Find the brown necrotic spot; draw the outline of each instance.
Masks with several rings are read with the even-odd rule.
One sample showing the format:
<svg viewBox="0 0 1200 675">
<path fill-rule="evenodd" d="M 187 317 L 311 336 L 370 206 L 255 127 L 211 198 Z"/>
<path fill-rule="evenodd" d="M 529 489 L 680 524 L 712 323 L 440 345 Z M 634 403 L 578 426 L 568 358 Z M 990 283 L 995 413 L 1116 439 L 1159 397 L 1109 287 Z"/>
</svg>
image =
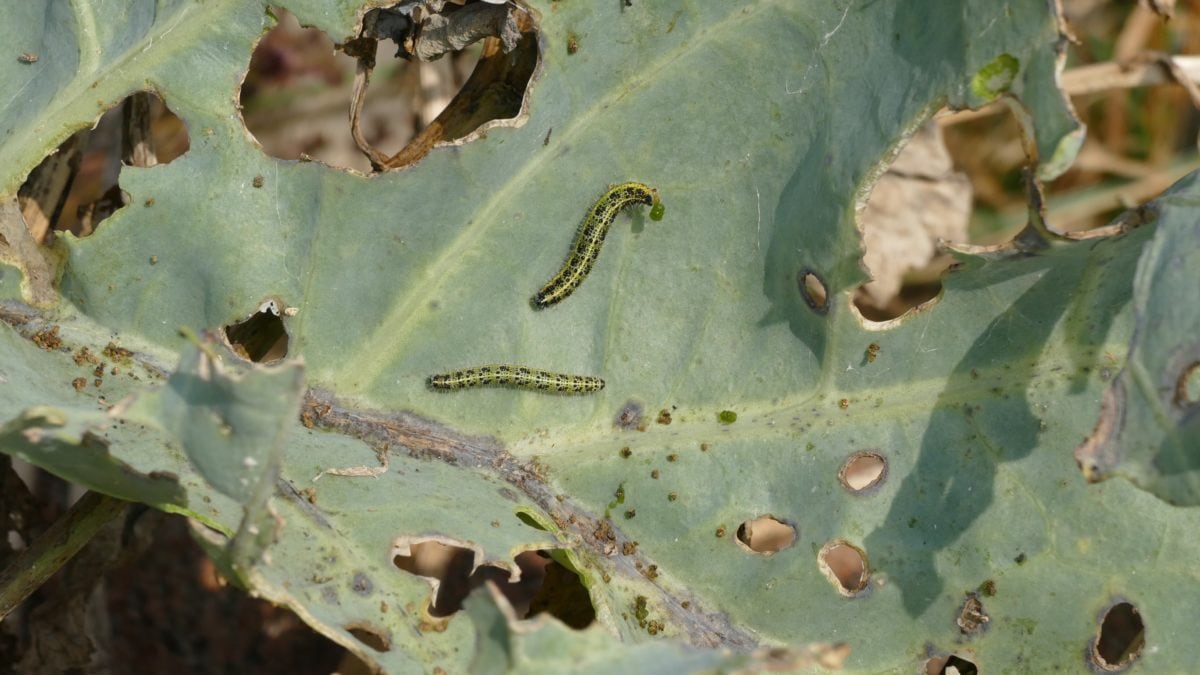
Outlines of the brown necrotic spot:
<svg viewBox="0 0 1200 675">
<path fill-rule="evenodd" d="M 79 237 L 89 236 L 103 220 L 130 202 L 130 196 L 121 190 L 118 181 L 123 166 L 148 167 L 169 162 L 186 152 L 189 146 L 187 131 L 182 121 L 168 109 L 158 96 L 149 92 L 136 92 L 103 114 L 92 128 L 80 130 L 68 138 L 33 170 L 19 189 L 18 200 L 27 227 L 34 241 L 48 244 L 55 231 L 70 232 Z"/>
<path fill-rule="evenodd" d="M 57 324 L 48 328 L 40 330 L 34 333 L 31 339 L 36 346 L 47 351 L 56 351 L 62 348 L 63 342 L 60 336 L 60 328 Z"/>
<path fill-rule="evenodd" d="M 281 316 L 280 303 L 274 300 L 268 300 L 261 305 L 259 310 L 243 321 L 225 326 L 224 334 L 234 352 L 250 361 L 258 363 L 268 363 L 282 360 L 287 354 L 289 338 Z"/>
<path fill-rule="evenodd" d="M 883 483 L 887 474 L 887 461 L 882 454 L 872 451 L 863 451 L 852 454 L 843 464 L 839 470 L 838 476 L 841 483 L 846 489 L 853 493 L 860 494 L 873 490 Z"/>
<path fill-rule="evenodd" d="M 985 629 L 990 619 L 977 593 L 972 592 L 967 594 L 956 618 L 956 623 L 963 635 L 974 635 Z"/>
<path fill-rule="evenodd" d="M 766 515 L 741 523 L 737 531 L 736 540 L 741 547 L 749 552 L 766 555 L 771 555 L 793 545 L 798 537 L 796 526 L 770 515 Z"/>
<path fill-rule="evenodd" d="M 818 555 L 819 568 L 843 596 L 853 597 L 867 588 L 869 580 L 869 568 L 866 553 L 846 540 L 831 540 L 823 546 Z"/>
<path fill-rule="evenodd" d="M 806 268 L 801 269 L 797 276 L 798 289 L 806 304 L 815 312 L 821 315 L 827 314 L 829 307 L 829 293 L 825 282 L 814 269 Z"/>
<path fill-rule="evenodd" d="M 520 126 L 528 116 L 529 86 L 540 61 L 536 14 L 515 0 L 499 4 L 477 0 L 414 7 L 378 7 L 364 13 L 360 32 L 338 45 L 322 31 L 303 27 L 285 10 L 272 10 L 279 23 L 261 39 L 253 54 L 239 95 L 246 127 L 268 155 L 288 159 L 314 158 L 331 165 L 363 171 L 396 169 L 415 163 L 437 146 L 461 144 L 482 137 L 487 130 L 501 126 Z"/>
<path fill-rule="evenodd" d="M 475 565 L 476 552 L 468 548 L 435 541 L 424 541 L 397 548 L 393 560 L 397 567 L 410 573 L 430 579 L 435 590 L 427 605 L 429 615 L 435 619 L 443 619 L 459 611 L 468 593 L 490 581 L 505 597 L 519 619 L 547 612 L 573 628 L 583 628 L 595 621 L 595 611 L 588 592 L 577 573 L 556 559 L 557 553 L 545 550 L 524 551 L 515 557 L 512 564 L 520 576 L 514 581 L 512 572 L 497 565 Z"/>
<path fill-rule="evenodd" d="M 1097 636 L 1093 642 L 1090 654 L 1093 664 L 1102 671 L 1118 671 L 1126 668 L 1141 656 L 1145 642 L 1145 626 L 1140 614 L 1134 605 L 1126 601 L 1119 601 L 1110 606 L 1105 612 L 1101 620 Z"/>
</svg>

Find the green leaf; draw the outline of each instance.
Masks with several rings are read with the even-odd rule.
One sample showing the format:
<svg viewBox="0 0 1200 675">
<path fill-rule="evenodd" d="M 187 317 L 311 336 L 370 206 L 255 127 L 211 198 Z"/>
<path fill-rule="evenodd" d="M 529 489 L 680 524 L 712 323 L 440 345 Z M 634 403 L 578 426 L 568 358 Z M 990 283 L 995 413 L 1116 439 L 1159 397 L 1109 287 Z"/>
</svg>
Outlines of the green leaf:
<svg viewBox="0 0 1200 675">
<path fill-rule="evenodd" d="M 244 373 L 229 373 L 211 346 L 203 345 L 185 351 L 180 364 L 161 389 L 141 396 L 115 410 L 123 419 L 161 428 L 169 443 L 180 445 L 189 462 L 214 490 L 240 503 L 245 511 L 233 544 L 235 562 L 239 568 L 251 564 L 276 537 L 279 523 L 268 502 L 275 489 L 283 457 L 284 434 L 295 422 L 303 389 L 302 368 L 293 363 L 271 368 L 255 367 Z"/>
<path fill-rule="evenodd" d="M 1146 668 L 1196 670 L 1184 609 L 1200 602 L 1190 571 L 1195 517 L 1121 481 L 1086 486 L 1068 452 L 1093 426 L 1101 393 L 1124 366 L 1143 298 L 1130 299 L 1135 270 L 1153 227 L 1102 240 L 1057 242 L 1035 255 L 1008 249 L 963 255 L 940 300 L 886 327 L 862 322 L 849 300 L 863 276 L 854 211 L 904 136 L 941 105 L 970 106 L 1003 92 L 1019 100 L 1040 154 L 1039 175 L 1055 176 L 1071 163 L 1083 135 L 1056 83 L 1058 23 L 1044 0 L 970 0 L 913 8 L 884 2 L 535 2 L 544 52 L 521 119 L 464 144 L 436 149 L 414 166 L 370 178 L 312 163 L 272 160 L 248 137 L 235 104 L 253 45 L 270 23 L 263 4 L 238 0 L 19 2 L 0 27 L 0 43 L 40 54 L 35 64 L 1 59 L 0 201 L 10 204 L 22 180 L 53 147 L 132 91 L 153 88 L 188 125 L 191 150 L 170 164 L 121 172 L 131 202 L 85 239 L 63 236 L 40 265 L 58 264 L 59 305 L 33 310 L 33 254 L 13 244 L 0 281 L 8 327 L 0 331 L 0 401 L 6 411 L 0 448 L 94 489 L 188 514 L 217 562 L 258 594 L 290 607 L 323 632 L 386 671 L 467 670 L 478 642 L 486 667 L 529 646 L 532 667 L 558 653 L 604 650 L 596 664 L 625 666 L 645 654 L 681 670 L 725 661 L 675 644 L 749 649 L 847 642 L 851 671 L 919 670 L 928 655 L 966 649 L 984 667 L 1083 671 L 1101 612 L 1117 597 L 1134 601 L 1147 626 Z M 600 625 L 580 634 L 547 626 L 527 639 L 505 633 L 487 608 L 439 624 L 424 614 L 431 584 L 397 568 L 394 557 L 423 540 L 454 542 L 475 552 L 474 564 L 511 570 L 520 551 L 561 549 L 590 592 Z M 560 267 L 584 212 L 611 182 L 642 180 L 663 195 L 664 219 L 618 216 L 594 270 L 567 302 L 538 312 L 528 299 Z M 244 318 L 268 299 L 283 307 L 291 358 L 302 358 L 307 379 L 299 422 L 292 415 L 300 389 L 298 365 L 195 382 L 219 367 L 178 336 L 178 327 L 214 331 Z M 606 378 L 603 393 L 571 398 L 503 389 L 430 392 L 427 375 L 498 361 Z M 358 7 L 338 0 L 278 1 L 340 42 L 354 35 Z M 794 544 L 767 557 L 738 541 L 739 524 L 765 514 L 796 527 Z M 887 459 L 887 477 L 872 491 L 853 493 L 838 482 L 844 460 L 865 449 Z M 864 586 L 838 590 L 820 557 L 840 541 L 866 552 Z M 88 359 L 114 340 L 132 354 L 96 387 Z M 987 631 L 964 633 L 959 621 L 968 594 L 983 586 Z M 1159 216 L 1195 221 L 1196 185 L 1184 183 Z M 268 518 L 283 525 L 246 551 L 230 543 Z M 63 346 L 41 351 L 30 342 L 56 327 Z M 1177 289 L 1164 298 L 1194 322 Z M 233 423 L 224 437 L 211 412 Z M 616 489 L 625 501 L 606 518 Z M 252 487 L 274 486 L 269 503 Z"/>
<path fill-rule="evenodd" d="M 541 621 L 539 626 L 521 626 L 510 619 L 501 608 L 502 598 L 492 594 L 477 593 L 467 600 L 466 610 L 476 628 L 475 654 L 471 664 L 471 672 L 481 674 L 488 673 L 559 672 L 563 673 L 658 672 L 695 672 L 712 669 L 732 659 L 715 651 L 689 650 L 680 645 L 660 642 L 647 644 L 631 649 L 620 649 L 616 638 L 597 625 L 581 632 L 573 631 L 557 621 Z"/>
<path fill-rule="evenodd" d="M 1142 254 L 1133 285 L 1134 332 L 1126 364 L 1105 392 L 1101 416 L 1092 435 L 1075 452 L 1088 480 L 1100 480 L 1112 475 L 1124 476 L 1172 504 L 1187 506 L 1200 505 L 1200 373 L 1200 312 L 1191 311 L 1200 267 L 1200 240 L 1195 213 L 1197 175 L 1192 174 L 1142 211 L 1143 216 L 1155 223 L 1155 235 Z"/>
<path fill-rule="evenodd" d="M 277 436 L 298 414 L 303 373 L 294 363 L 275 368 L 255 368 L 244 375 L 226 373 L 218 357 L 202 349 L 189 349 L 159 395 L 141 397 L 125 415 L 129 419 L 159 420 L 166 432 L 179 439 L 189 460 L 216 490 L 244 504 L 253 500 L 262 482 L 274 480 L 282 449 Z"/>
</svg>

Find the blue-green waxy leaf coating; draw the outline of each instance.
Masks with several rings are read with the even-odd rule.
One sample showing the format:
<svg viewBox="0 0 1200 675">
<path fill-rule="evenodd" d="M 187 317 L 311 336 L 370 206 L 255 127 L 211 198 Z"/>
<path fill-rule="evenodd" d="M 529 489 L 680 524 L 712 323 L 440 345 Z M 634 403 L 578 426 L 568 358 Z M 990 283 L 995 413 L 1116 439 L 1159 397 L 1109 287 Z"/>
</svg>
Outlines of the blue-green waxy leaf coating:
<svg viewBox="0 0 1200 675">
<path fill-rule="evenodd" d="M 543 52 L 521 118 L 456 146 L 435 148 L 416 165 L 372 177 L 265 156 L 243 126 L 236 101 L 254 44 L 273 22 L 264 3 L 241 0 L 41 0 L 14 4 L 0 28 L 0 176 L 1 227 L 0 314 L 0 448 L 89 487 L 189 515 L 215 559 L 260 595 L 296 609 L 307 622 L 387 672 L 467 671 L 472 665 L 561 672 L 645 661 L 679 670 L 726 666 L 725 655 L 688 648 L 813 647 L 852 672 L 919 672 L 930 655 L 965 652 L 984 670 L 1084 671 L 1102 612 L 1118 597 L 1135 604 L 1147 630 L 1139 665 L 1162 672 L 1195 672 L 1200 659 L 1187 630 L 1200 599 L 1194 577 L 1197 517 L 1120 480 L 1088 486 L 1070 452 L 1094 430 L 1105 390 L 1179 372 L 1166 340 L 1195 322 L 1195 305 L 1184 301 L 1199 196 L 1191 179 L 1160 204 L 1160 223 L 1107 238 L 1055 242 L 1036 254 L 964 254 L 937 301 L 888 326 L 863 322 L 849 301 L 864 275 L 854 213 L 893 149 L 934 110 L 1012 95 L 1032 124 L 1043 178 L 1069 167 L 1083 134 L 1055 83 L 1060 60 L 1056 17 L 1045 0 L 967 0 L 938 3 L 786 1 L 530 2 Z M 191 149 L 169 165 L 124 169 L 119 180 L 130 201 L 87 238 L 63 237 L 37 261 L 20 250 L 11 203 L 27 174 L 64 139 L 136 90 L 155 90 L 187 124 Z M 513 570 L 520 552 L 549 549 L 587 585 L 600 627 L 577 635 L 555 625 L 515 636 L 485 598 L 442 623 L 424 614 L 432 585 L 395 564 L 428 539 L 470 549 L 474 565 Z M 603 186 L 632 178 L 655 187 L 671 215 L 657 224 L 623 211 L 587 281 L 553 311 L 534 311 L 527 300 L 561 264 L 580 220 Z M 219 332 L 271 299 L 282 308 L 291 361 L 272 376 L 225 353 L 220 378 L 187 388 L 203 362 L 178 329 Z M 1120 467 L 1181 504 L 1190 499 L 1189 426 L 1148 417 L 1124 428 L 1140 444 Z M 603 377 L 605 388 L 574 398 L 499 387 L 444 393 L 426 386 L 428 376 L 485 363 L 543 364 L 554 371 Z M 343 0 L 277 0 L 339 43 L 355 36 L 362 6 Z M 742 524 L 765 515 L 795 526 L 795 543 L 768 556 L 746 545 Z M 868 450 L 887 462 L 885 477 L 870 491 L 848 491 L 838 475 L 847 458 Z M 865 554 L 861 588 L 846 589 L 822 554 L 842 543 Z M 33 310 L 31 269 L 57 271 L 37 278 L 58 304 Z M 119 373 L 93 374 L 109 342 L 123 350 Z M 979 594 L 967 626 L 960 623 L 969 593 Z M 808 272 L 824 289 L 819 303 L 805 285 Z M 238 550 L 253 526 L 259 551 Z M 276 462 L 278 474 L 249 471 Z"/>
<path fill-rule="evenodd" d="M 1180 182 L 1144 211 L 1155 221 L 1156 236 L 1144 249 L 1133 284 L 1134 326 L 1128 361 L 1106 390 L 1102 414 L 1091 436 L 1075 452 L 1086 477 L 1095 481 L 1115 474 L 1127 477 L 1172 504 L 1187 506 L 1200 505 L 1200 377 L 1200 313 L 1181 308 L 1192 305 L 1200 276 L 1200 230 L 1189 207 L 1194 204 L 1197 178 L 1194 174 Z"/>
</svg>

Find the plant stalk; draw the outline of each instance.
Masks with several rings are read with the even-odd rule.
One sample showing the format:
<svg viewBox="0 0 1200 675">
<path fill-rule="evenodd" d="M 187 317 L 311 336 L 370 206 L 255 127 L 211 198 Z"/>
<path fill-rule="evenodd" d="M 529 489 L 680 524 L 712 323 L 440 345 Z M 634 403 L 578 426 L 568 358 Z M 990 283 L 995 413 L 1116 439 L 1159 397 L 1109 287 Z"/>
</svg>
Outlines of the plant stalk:
<svg viewBox="0 0 1200 675">
<path fill-rule="evenodd" d="M 124 512 L 129 502 L 95 492 L 89 491 L 82 497 L 60 518 L 28 548 L 21 552 L 0 575 L 0 621 L 17 607 L 83 548 L 103 526 Z"/>
</svg>

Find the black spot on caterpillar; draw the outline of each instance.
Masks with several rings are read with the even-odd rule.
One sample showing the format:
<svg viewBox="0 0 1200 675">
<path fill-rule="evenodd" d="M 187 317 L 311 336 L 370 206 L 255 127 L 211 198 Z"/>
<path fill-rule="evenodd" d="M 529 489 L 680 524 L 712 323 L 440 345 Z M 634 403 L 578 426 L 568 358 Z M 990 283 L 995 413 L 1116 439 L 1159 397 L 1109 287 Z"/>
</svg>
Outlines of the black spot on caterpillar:
<svg viewBox="0 0 1200 675">
<path fill-rule="evenodd" d="M 661 220 L 664 210 L 657 190 L 637 182 L 627 182 L 613 186 L 596 202 L 579 228 L 570 254 L 560 270 L 536 295 L 532 301 L 535 309 L 548 307 L 561 301 L 573 293 L 592 269 L 608 231 L 618 212 L 625 207 L 636 204 L 651 205 L 650 217 L 654 220 Z"/>
<path fill-rule="evenodd" d="M 447 390 L 455 390 L 485 386 L 500 386 L 570 394 L 585 394 L 602 390 L 606 384 L 600 377 L 560 374 L 523 366 L 511 365 L 486 365 L 430 376 L 427 381 L 428 386 L 434 389 Z"/>
</svg>

